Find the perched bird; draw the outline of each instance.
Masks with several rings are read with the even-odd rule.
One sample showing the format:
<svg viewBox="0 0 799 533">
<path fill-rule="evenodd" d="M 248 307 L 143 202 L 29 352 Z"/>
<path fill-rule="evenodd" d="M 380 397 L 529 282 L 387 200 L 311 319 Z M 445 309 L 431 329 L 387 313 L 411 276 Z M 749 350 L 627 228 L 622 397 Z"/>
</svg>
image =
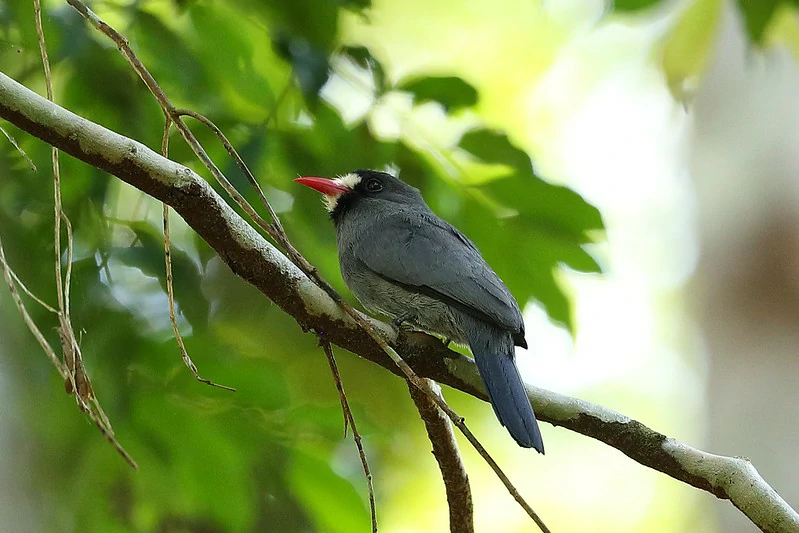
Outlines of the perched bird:
<svg viewBox="0 0 799 533">
<path fill-rule="evenodd" d="M 514 346 L 526 347 L 523 319 L 517 303 L 505 285 L 487 264 L 474 244 L 458 230 L 432 212 L 417 189 L 386 173 L 372 170 L 359 170 L 335 179 L 304 177 L 294 180 L 324 194 L 325 203 L 336 228 L 340 267 L 343 279 L 357 298 L 368 310 L 388 315 L 395 325 L 408 323 L 422 330 L 439 334 L 457 343 L 469 346 L 497 417 L 520 446 L 545 452 L 540 431 L 514 359 Z"/>
</svg>

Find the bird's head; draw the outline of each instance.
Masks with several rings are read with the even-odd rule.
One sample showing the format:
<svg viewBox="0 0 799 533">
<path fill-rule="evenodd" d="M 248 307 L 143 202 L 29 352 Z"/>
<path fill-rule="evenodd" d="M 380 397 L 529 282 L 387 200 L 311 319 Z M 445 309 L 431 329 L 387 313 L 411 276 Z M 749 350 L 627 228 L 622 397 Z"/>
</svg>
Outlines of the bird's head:
<svg viewBox="0 0 799 533">
<path fill-rule="evenodd" d="M 323 194 L 325 205 L 333 220 L 337 222 L 356 207 L 368 205 L 386 209 L 391 205 L 426 206 L 418 190 L 387 173 L 373 170 L 357 170 L 334 179 L 315 177 L 297 177 L 295 181 L 314 189 Z"/>
</svg>

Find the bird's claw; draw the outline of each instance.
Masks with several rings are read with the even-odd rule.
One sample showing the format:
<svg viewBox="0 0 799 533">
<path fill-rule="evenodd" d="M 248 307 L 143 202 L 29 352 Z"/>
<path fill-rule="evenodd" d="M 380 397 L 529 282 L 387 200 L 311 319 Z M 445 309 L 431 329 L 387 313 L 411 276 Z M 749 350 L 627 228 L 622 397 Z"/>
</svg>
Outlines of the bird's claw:
<svg viewBox="0 0 799 533">
<path fill-rule="evenodd" d="M 397 330 L 409 330 L 413 329 L 411 325 L 406 322 L 413 316 L 410 312 L 402 315 L 398 316 L 391 320 L 390 324 Z"/>
</svg>

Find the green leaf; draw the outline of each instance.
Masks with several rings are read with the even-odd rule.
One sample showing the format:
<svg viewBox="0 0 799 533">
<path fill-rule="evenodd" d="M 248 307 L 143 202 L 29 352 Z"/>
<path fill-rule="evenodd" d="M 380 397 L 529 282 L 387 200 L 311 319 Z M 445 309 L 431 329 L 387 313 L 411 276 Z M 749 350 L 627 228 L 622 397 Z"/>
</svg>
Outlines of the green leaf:
<svg viewBox="0 0 799 533">
<path fill-rule="evenodd" d="M 604 229 L 601 215 L 595 207 L 589 204 L 578 194 L 566 187 L 550 184 L 536 175 L 528 154 L 511 143 L 504 133 L 483 129 L 469 132 L 463 136 L 459 146 L 487 163 L 499 163 L 513 168 L 514 172 L 502 178 L 493 180 L 478 187 L 495 201 L 536 221 L 540 228 L 574 242 L 587 242 L 585 232 Z"/>
<path fill-rule="evenodd" d="M 334 3 L 348 9 L 355 10 L 360 10 L 365 9 L 371 7 L 371 0 L 330 0 Z"/>
<path fill-rule="evenodd" d="M 385 72 L 381 64 L 371 53 L 367 47 L 363 46 L 350 46 L 342 48 L 341 53 L 343 56 L 348 58 L 354 63 L 364 70 L 369 70 L 372 74 L 378 94 L 382 93 L 385 87 Z"/>
<path fill-rule="evenodd" d="M 756 43 L 761 43 L 764 33 L 778 6 L 783 3 L 783 0 L 738 0 L 737 3 L 741 13 L 745 21 L 746 28 L 752 40 Z"/>
<path fill-rule="evenodd" d="M 356 64 L 362 68 L 366 69 L 371 67 L 372 63 L 376 61 L 367 47 L 363 46 L 346 46 L 341 49 L 341 55 L 349 58 Z"/>
<path fill-rule="evenodd" d="M 514 169 L 508 175 L 474 187 L 490 205 L 494 206 L 493 210 L 474 201 L 461 210 L 469 213 L 462 220 L 470 236 L 477 242 L 489 262 L 503 278 L 521 304 L 533 297 L 542 304 L 553 321 L 561 323 L 572 329 L 570 302 L 557 283 L 555 272 L 562 264 L 582 272 L 600 272 L 600 267 L 582 246 L 592 241 L 590 233 L 604 228 L 601 213 L 570 188 L 548 183 L 536 175 L 528 154 L 510 142 L 505 134 L 497 131 L 482 129 L 469 132 L 463 136 L 459 146 L 487 163 L 503 164 Z M 497 208 L 515 214 L 497 220 Z M 479 236 L 486 233 L 485 227 L 496 228 L 489 235 Z M 496 231 L 498 225 L 504 229 Z"/>
<path fill-rule="evenodd" d="M 691 5 L 680 14 L 674 27 L 665 38 L 661 58 L 662 68 L 673 96 L 680 101 L 687 102 L 693 95 L 696 85 L 693 81 L 699 79 L 706 69 L 712 54 L 725 3 L 723 0 L 694 0 Z"/>
<path fill-rule="evenodd" d="M 526 223 L 563 241 L 581 244 L 591 242 L 587 232 L 604 229 L 603 220 L 598 209 L 584 200 L 581 196 L 569 188 L 551 184 L 535 176 L 518 173 L 506 177 L 494 180 L 477 187 L 495 201 L 525 217 Z"/>
<path fill-rule="evenodd" d="M 265 108 L 274 98 L 272 87 L 261 71 L 258 59 L 264 60 L 255 46 L 265 46 L 269 41 L 264 37 L 257 35 L 252 25 L 242 21 L 240 12 L 226 3 L 202 3 L 193 4 L 189 11 L 191 25 L 193 29 L 190 40 L 195 57 L 210 79 L 211 90 L 205 91 L 195 86 L 183 87 L 193 101 L 205 102 L 204 109 L 239 106 L 251 113 L 253 109 Z M 170 43 L 166 41 L 153 52 L 167 56 L 166 63 L 170 54 L 164 54 L 164 50 L 172 50 Z"/>
<path fill-rule="evenodd" d="M 582 272 L 599 272 L 600 268 L 596 262 L 584 249 L 581 243 L 586 242 L 586 238 L 569 230 L 567 225 L 562 226 L 559 231 L 553 231 L 553 227 L 541 223 L 540 217 L 524 214 L 498 219 L 493 211 L 481 205 L 477 199 L 466 197 L 458 217 L 450 220 L 477 244 L 486 260 L 503 280 L 522 306 L 531 299 L 539 301 L 553 321 L 564 325 L 572 331 L 571 302 L 558 283 L 556 271 L 564 265 Z"/>
<path fill-rule="evenodd" d="M 173 99 L 178 95 L 189 93 L 195 96 L 202 96 L 212 92 L 212 86 L 205 72 L 205 66 L 200 63 L 196 54 L 187 47 L 186 42 L 178 37 L 161 19 L 141 9 L 135 9 L 134 14 L 134 21 L 131 25 L 132 38 L 137 45 L 137 54 L 157 80 L 161 80 L 161 86 Z M 164 54 L 163 50 L 169 50 L 169 54 Z"/>
<path fill-rule="evenodd" d="M 661 0 L 614 0 L 613 5 L 614 11 L 621 12 L 627 12 L 645 9 L 651 7 L 656 4 L 660 3 Z"/>
<path fill-rule="evenodd" d="M 337 5 L 343 3 L 336 0 L 312 0 L 314 1 L 276 2 L 267 2 L 257 1 L 252 3 L 255 8 L 262 10 L 269 20 L 272 37 L 281 36 L 294 38 L 305 41 L 325 55 L 329 55 L 336 45 L 337 23 L 339 10 Z M 350 4 L 347 8 L 356 7 L 346 0 L 342 1 Z"/>
<path fill-rule="evenodd" d="M 391 163 L 396 149 L 395 143 L 384 142 L 374 137 L 365 123 L 350 125 L 344 123 L 338 111 L 328 105 L 324 104 L 318 106 L 313 113 L 313 128 L 273 133 L 271 142 L 276 144 L 274 152 L 279 148 L 290 163 L 287 165 L 295 175 L 317 175 L 330 177 L 360 168 L 369 168 L 380 169 Z M 290 181 L 284 176 L 283 183 Z M 291 188 L 295 191 L 303 189 Z"/>
<path fill-rule="evenodd" d="M 397 90 L 413 93 L 416 103 L 420 104 L 429 101 L 439 102 L 447 111 L 453 111 L 461 108 L 474 106 L 478 99 L 478 94 L 475 88 L 459 77 L 425 77 L 410 80 L 398 85 Z"/>
<path fill-rule="evenodd" d="M 519 148 L 513 145 L 505 134 L 499 131 L 486 129 L 468 131 L 461 139 L 459 146 L 463 149 L 486 162 L 500 163 L 518 169 L 532 169 L 532 164 L 529 155 Z"/>
</svg>

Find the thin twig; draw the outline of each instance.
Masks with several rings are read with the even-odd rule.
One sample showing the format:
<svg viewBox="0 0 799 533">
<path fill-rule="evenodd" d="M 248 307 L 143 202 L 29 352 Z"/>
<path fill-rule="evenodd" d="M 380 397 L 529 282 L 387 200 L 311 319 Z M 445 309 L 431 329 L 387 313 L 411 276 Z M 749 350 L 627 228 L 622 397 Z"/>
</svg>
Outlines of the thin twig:
<svg viewBox="0 0 799 533">
<path fill-rule="evenodd" d="M 62 362 L 49 344 L 29 313 L 17 290 L 14 280 L 18 278 L 6 261 L 3 245 L 0 239 L 0 268 L 13 300 L 26 325 L 65 382 L 70 382 L 71 373 L 67 366 Z M 100 431 L 103 436 L 132 468 L 138 469 L 136 462 L 122 446 L 100 417 L 92 409 L 84 409 L 88 416 Z"/>
<path fill-rule="evenodd" d="M 64 281 L 64 307 L 63 312 L 68 322 L 70 321 L 70 304 L 71 282 L 73 262 L 73 256 L 74 246 L 72 226 L 70 221 L 66 214 L 62 210 L 61 215 L 67 234 L 67 247 L 66 270 Z"/>
<path fill-rule="evenodd" d="M 19 287 L 23 292 L 47 310 L 57 315 L 58 311 L 31 292 L 13 270 L 9 270 L 10 275 L 14 281 Z"/>
<path fill-rule="evenodd" d="M 36 325 L 29 313 L 17 290 L 14 280 L 18 278 L 6 261 L 2 240 L 0 238 L 0 268 L 2 268 L 5 280 L 14 301 L 25 323 L 57 370 L 65 379 L 68 374 L 66 368 Z"/>
<path fill-rule="evenodd" d="M 216 383 L 199 375 L 197 367 L 189 355 L 178 326 L 176 319 L 174 294 L 173 283 L 173 274 L 171 256 L 169 210 L 168 204 L 162 202 L 163 210 L 164 246 L 164 251 L 166 275 L 166 284 L 168 299 L 168 306 L 170 321 L 183 361 L 197 381 L 222 389 L 235 392 L 235 388 Z M 164 157 L 168 157 L 168 139 L 171 123 L 171 119 L 167 116 L 162 141 L 161 153 Z"/>
<path fill-rule="evenodd" d="M 65 385 L 68 393 L 74 393 L 80 408 L 85 411 L 90 410 L 84 399 L 84 393 L 88 394 L 91 389 L 80 365 L 80 352 L 70 334 L 71 328 L 66 310 L 65 294 L 61 266 L 61 221 L 67 218 L 62 208 L 60 170 L 57 147 L 51 146 L 51 162 L 53 171 L 54 223 L 54 269 L 55 273 L 59 324 L 59 334 L 62 346 L 63 360 L 68 373 Z M 41 17 L 41 5 L 40 0 L 34 0 L 34 15 L 38 41 L 44 71 L 47 100 L 54 101 L 50 68 L 46 44 Z"/>
<path fill-rule="evenodd" d="M 474 529 L 472 496 L 467 473 L 463 463 L 453 429 L 449 419 L 428 396 L 408 382 L 409 393 L 418 411 L 423 422 L 432 446 L 432 452 L 438 464 L 445 488 L 449 510 L 451 533 L 473 533 Z M 440 388 L 433 380 L 425 379 L 426 383 L 440 395 Z"/>
<path fill-rule="evenodd" d="M 53 174 L 54 218 L 54 259 L 58 308 L 56 312 L 59 320 L 58 334 L 61 342 L 63 361 L 59 359 L 39 331 L 17 296 L 18 307 L 23 315 L 27 317 L 26 322 L 52 361 L 58 361 L 56 367 L 64 379 L 67 392 L 73 394 L 80 409 L 87 413 L 106 439 L 133 468 L 137 469 L 136 463 L 116 439 L 111 424 L 95 395 L 83 362 L 79 344 L 75 336 L 70 317 L 70 291 L 73 256 L 73 239 L 72 226 L 62 206 L 60 169 L 58 149 L 52 145 L 51 154 Z M 51 74 L 41 16 L 41 0 L 34 0 L 34 15 L 38 41 L 45 76 L 47 100 L 54 101 Z M 67 235 L 67 266 L 64 280 L 62 279 L 61 246 L 61 224 L 63 220 Z M 10 271 L 4 261 L 4 270 Z M 14 293 L 13 282 L 9 286 Z"/>
<path fill-rule="evenodd" d="M 62 211 L 60 177 L 60 169 L 58 151 L 56 147 L 51 146 L 51 154 L 54 184 L 54 243 L 56 286 L 59 311 L 64 312 L 64 297 L 61 267 L 61 233 L 60 226 L 62 218 Z M 34 14 L 40 54 L 43 65 L 47 100 L 54 101 L 50 67 L 41 18 L 41 5 L 40 0 L 33 0 Z"/>
<path fill-rule="evenodd" d="M 370 509 L 372 533 L 377 533 L 378 529 L 376 508 L 372 474 L 371 473 L 363 446 L 361 436 L 359 432 L 353 415 L 348 403 L 332 348 L 331 344 L 320 336 L 319 343 L 325 352 L 338 393 L 342 409 L 344 420 L 344 432 L 346 436 L 348 426 L 352 428 L 353 438 L 357 448 L 366 480 L 367 480 L 368 494 Z"/>
<path fill-rule="evenodd" d="M 11 135 L 0 125 L 0 130 L 15 149 L 21 154 L 28 164 L 32 171 L 37 172 L 37 168 L 34 162 Z"/>
<path fill-rule="evenodd" d="M 100 236 L 101 240 L 100 251 L 100 261 L 97 269 L 105 271 L 107 281 L 109 285 L 113 285 L 113 279 L 109 265 L 110 255 L 111 255 L 108 251 L 110 248 L 110 241 L 108 233 L 108 225 L 104 215 L 104 211 L 102 206 L 97 210 L 99 216 Z M 94 202 L 90 201 L 91 207 L 96 208 Z"/>
<path fill-rule="evenodd" d="M 272 108 L 263 123 L 266 128 L 271 122 L 274 121 L 276 126 L 278 125 L 277 120 L 277 116 L 280 106 L 294 84 L 294 73 L 289 74 L 289 78 L 275 101 Z"/>
<path fill-rule="evenodd" d="M 156 99 L 167 117 L 171 118 L 180 133 L 191 149 L 240 208 L 284 249 L 289 257 L 301 270 L 321 287 L 380 347 L 399 367 L 408 380 L 427 394 L 437 403 L 491 467 L 514 498 L 544 532 L 548 531 L 538 516 L 522 497 L 493 459 L 466 426 L 462 418 L 458 415 L 421 380 L 379 333 L 322 278 L 317 269 L 308 262 L 291 243 L 277 216 L 267 202 L 267 208 L 273 218 L 272 224 L 267 223 L 231 184 L 209 157 L 157 82 L 135 54 L 125 38 L 101 19 L 79 0 L 66 0 L 74 8 L 97 29 L 113 40 L 125 58 L 137 73 Z"/>
<path fill-rule="evenodd" d="M 62 347 L 63 360 L 68 373 L 65 385 L 68 393 L 74 393 L 79 406 L 84 412 L 90 409 L 86 401 L 92 393 L 90 383 L 84 371 L 80 357 L 80 350 L 74 337 L 66 309 L 65 295 L 61 268 L 61 221 L 67 218 L 62 208 L 59 158 L 57 148 L 51 145 L 51 162 L 53 171 L 54 221 L 54 268 L 56 280 L 59 325 L 58 329 Z M 38 42 L 44 71 L 47 99 L 54 102 L 51 74 L 45 38 L 42 25 L 40 0 L 34 0 L 34 13 Z M 69 235 L 71 240 L 71 231 Z"/>
<path fill-rule="evenodd" d="M 277 215 L 274 211 L 267 199 L 260 185 L 246 164 L 225 135 L 212 121 L 203 115 L 194 111 L 186 109 L 177 109 L 174 113 L 180 116 L 190 116 L 201 122 L 209 128 L 218 138 L 230 156 L 243 172 L 246 178 L 257 193 L 258 197 L 262 204 L 267 210 L 272 221 L 279 223 Z"/>
<path fill-rule="evenodd" d="M 162 109 L 166 117 L 170 118 L 188 145 L 203 164 L 239 207 L 253 220 L 272 237 L 276 238 L 276 230 L 262 218 L 233 186 L 210 158 L 194 135 L 182 119 L 177 110 L 154 78 L 138 58 L 131 48 L 127 40 L 113 28 L 104 22 L 80 0 L 68 0 L 66 1 L 97 29 L 114 41 L 123 56 L 143 81 Z"/>
</svg>

